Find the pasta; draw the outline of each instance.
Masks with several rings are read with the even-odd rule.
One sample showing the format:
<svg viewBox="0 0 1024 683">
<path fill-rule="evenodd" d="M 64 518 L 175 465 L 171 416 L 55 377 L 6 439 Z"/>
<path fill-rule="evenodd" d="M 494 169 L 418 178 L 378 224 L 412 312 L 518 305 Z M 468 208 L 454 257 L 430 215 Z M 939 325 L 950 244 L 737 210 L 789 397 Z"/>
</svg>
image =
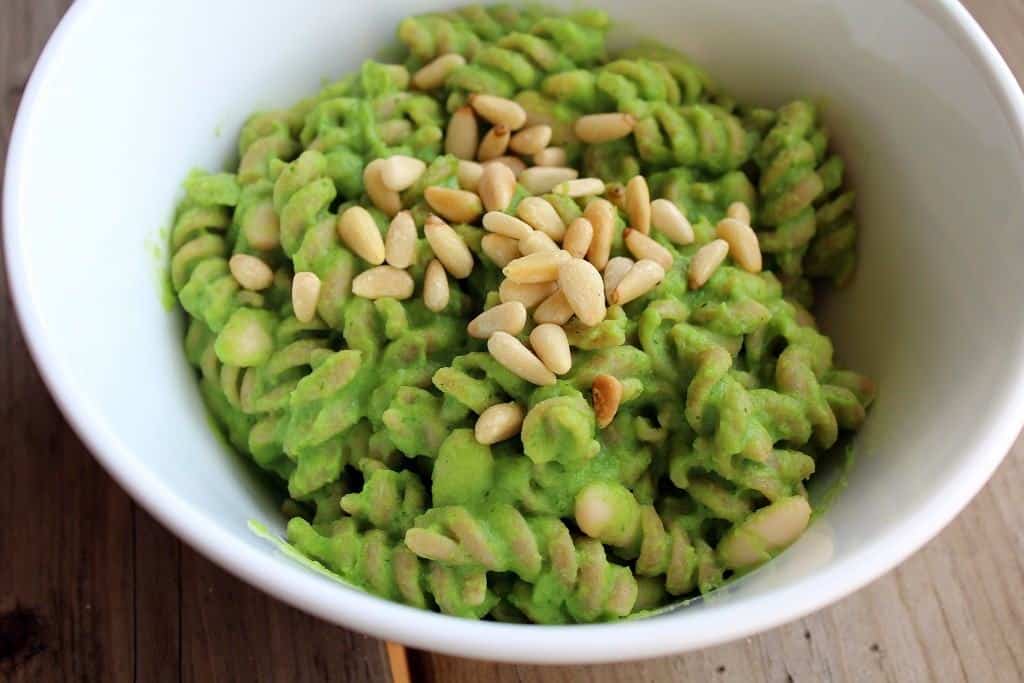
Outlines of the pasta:
<svg viewBox="0 0 1024 683">
<path fill-rule="evenodd" d="M 856 269 L 855 202 L 815 104 L 801 99 L 774 110 L 737 104 L 682 53 L 647 43 L 611 55 L 605 45 L 608 17 L 592 9 L 563 14 L 498 5 L 408 17 L 397 30 L 408 57 L 399 65 L 372 61 L 288 109 L 254 114 L 241 129 L 234 172 L 189 174 L 170 234 L 172 284 L 188 320 L 184 352 L 197 372 L 202 399 L 231 444 L 279 482 L 290 544 L 346 581 L 388 599 L 467 618 L 544 623 L 591 622 L 629 617 L 720 586 L 775 556 L 801 535 L 811 516 L 806 485 L 821 461 L 845 445 L 865 420 L 875 392 L 870 379 L 836 365 L 832 344 L 809 313 L 816 289 L 847 284 Z"/>
</svg>

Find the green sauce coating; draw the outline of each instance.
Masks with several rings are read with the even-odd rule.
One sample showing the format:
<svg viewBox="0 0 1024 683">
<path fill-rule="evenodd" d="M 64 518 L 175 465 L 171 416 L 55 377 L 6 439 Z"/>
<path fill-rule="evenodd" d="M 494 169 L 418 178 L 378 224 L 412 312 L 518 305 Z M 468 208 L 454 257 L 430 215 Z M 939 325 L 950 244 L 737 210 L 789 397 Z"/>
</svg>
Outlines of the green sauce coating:
<svg viewBox="0 0 1024 683">
<path fill-rule="evenodd" d="M 197 372 L 202 400 L 230 443 L 281 483 L 290 546 L 343 580 L 386 598 L 463 617 L 542 623 L 598 622 L 646 613 L 698 593 L 706 593 L 784 550 L 808 524 L 807 484 L 822 460 L 847 447 L 875 396 L 871 380 L 835 365 L 832 341 L 818 330 L 809 310 L 818 287 L 846 285 L 856 269 L 855 194 L 844 184 L 844 161 L 830 150 L 818 105 L 801 99 L 774 110 L 734 102 L 686 55 L 651 43 L 608 52 L 609 17 L 593 9 L 560 14 L 534 7 L 495 5 L 408 17 L 396 34 L 408 52 L 403 66 L 371 61 L 288 109 L 256 113 L 241 128 L 234 172 L 189 174 L 170 232 L 170 284 L 188 318 L 184 353 Z M 474 270 L 465 280 L 448 277 L 449 297 L 436 311 L 423 303 L 424 278 L 434 253 L 422 230 L 433 209 L 424 196 L 428 187 L 460 188 L 459 160 L 443 152 L 449 116 L 475 92 L 512 98 L 526 110 L 528 125 L 547 124 L 570 165 L 619 189 L 638 173 L 648 179 L 651 197 L 669 199 L 691 220 L 695 240 L 680 246 L 655 229 L 650 235 L 674 259 L 661 283 L 588 327 L 575 319 L 564 325 L 573 367 L 548 386 L 536 386 L 504 367 L 465 327 L 480 311 L 498 303 L 502 274 L 487 250 L 480 221 L 451 225 L 473 254 Z M 363 206 L 383 238 L 392 219 L 370 200 L 365 172 L 370 162 L 398 154 L 425 161 L 424 173 L 395 195 L 417 228 L 407 272 L 415 283 L 412 297 L 369 300 L 352 294 L 353 280 L 372 266 L 339 237 L 338 218 L 348 207 Z M 765 271 L 753 274 L 727 259 L 699 289 L 687 286 L 689 264 L 736 201 L 747 205 L 765 258 Z M 578 116 L 614 111 L 636 119 L 631 135 L 608 142 L 584 145 L 573 132 Z M 525 415 L 514 436 L 485 445 L 473 430 L 485 410 L 514 401 Z M 228 263 L 236 253 L 258 257 L 271 271 L 270 285 L 254 291 L 241 286 Z M 313 272 L 321 282 L 312 320 L 300 321 L 292 304 L 292 277 Z M 599 428 L 593 386 L 602 374 L 618 379 L 622 396 L 613 420 Z M 416 89 L 411 73 L 449 52 L 464 59 L 430 92 Z M 543 194 L 566 226 L 584 214 L 590 199 Z M 615 208 L 609 256 L 630 256 L 622 237 L 629 215 Z M 513 215 L 529 191 L 517 184 L 505 212 Z M 526 341 L 535 324 L 530 315 L 518 338 Z"/>
</svg>

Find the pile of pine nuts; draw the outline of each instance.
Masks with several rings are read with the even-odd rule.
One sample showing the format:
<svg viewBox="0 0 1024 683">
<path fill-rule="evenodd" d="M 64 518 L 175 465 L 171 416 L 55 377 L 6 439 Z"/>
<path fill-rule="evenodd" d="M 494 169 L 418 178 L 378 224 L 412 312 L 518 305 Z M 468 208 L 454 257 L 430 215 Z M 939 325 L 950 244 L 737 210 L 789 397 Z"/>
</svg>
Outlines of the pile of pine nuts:
<svg viewBox="0 0 1024 683">
<path fill-rule="evenodd" d="M 423 232 L 435 257 L 426 268 L 422 292 L 424 305 L 435 313 L 447 308 L 450 298 L 449 278 L 465 279 L 474 271 L 474 255 L 452 224 L 482 223 L 485 232 L 480 249 L 505 275 L 498 291 L 500 302 L 469 321 L 468 335 L 487 340 L 488 351 L 500 364 L 519 377 L 537 386 L 549 386 L 572 369 L 572 356 L 564 326 L 574 317 L 588 327 L 604 321 L 608 305 L 625 305 L 657 287 L 673 264 L 673 254 L 650 236 L 652 228 L 679 246 L 695 241 L 694 229 L 681 210 L 668 199 L 651 199 L 646 178 L 637 175 L 626 184 L 622 195 L 609 202 L 612 188 L 598 178 L 579 178 L 577 170 L 566 166 L 565 149 L 549 146 L 553 130 L 546 124 L 529 125 L 528 113 L 514 100 L 475 93 L 448 121 L 444 150 L 459 159 L 458 188 L 430 186 L 423 195 L 433 212 L 425 222 Z M 364 170 L 364 183 L 371 202 L 392 219 L 383 239 L 370 213 L 359 205 L 348 208 L 337 217 L 337 234 L 346 247 L 372 266 L 352 279 L 352 294 L 368 299 L 412 297 L 416 283 L 407 270 L 412 264 L 418 235 L 412 215 L 401 207 L 400 193 L 416 184 L 427 168 L 421 159 L 397 155 L 372 161 Z M 702 288 L 729 254 L 742 269 L 756 273 L 762 269 L 762 256 L 748 207 L 737 201 L 716 227 L 716 239 L 700 247 L 690 261 L 687 278 L 690 289 Z M 484 444 L 495 443 L 518 434 L 524 419 L 523 409 L 513 402 L 490 407 L 477 418 L 476 439 Z M 626 113 L 584 115 L 574 123 L 575 136 L 587 143 L 608 142 L 631 134 L 636 120 Z M 298 272 L 291 282 L 295 317 L 306 323 L 314 318 L 322 284 L 313 272 Z M 230 271 L 243 289 L 260 290 L 271 286 L 273 273 L 268 265 L 254 256 L 236 254 L 229 262 Z M 622 384 L 610 375 L 598 375 L 591 391 L 599 427 L 611 423 L 622 399 Z M 465 62 L 459 55 L 443 55 L 416 72 L 412 82 L 421 89 L 436 87 L 450 70 Z M 582 216 L 566 225 L 553 205 L 539 195 L 549 193 L 587 200 Z M 619 205 L 629 220 L 622 239 L 631 257 L 609 257 Z M 519 202 L 514 215 L 506 213 L 519 184 L 532 195 Z M 535 324 L 526 345 L 518 339 L 531 313 Z M 491 125 L 481 137 L 480 119 Z M 530 167 L 521 158 L 532 158 Z"/>
</svg>

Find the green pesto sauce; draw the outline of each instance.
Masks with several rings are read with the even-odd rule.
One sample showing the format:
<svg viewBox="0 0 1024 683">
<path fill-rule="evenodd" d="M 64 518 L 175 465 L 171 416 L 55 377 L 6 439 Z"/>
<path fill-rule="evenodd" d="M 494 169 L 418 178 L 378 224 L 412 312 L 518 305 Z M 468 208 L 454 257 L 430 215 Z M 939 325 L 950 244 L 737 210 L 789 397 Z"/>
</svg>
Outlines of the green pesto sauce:
<svg viewBox="0 0 1024 683">
<path fill-rule="evenodd" d="M 854 204 L 814 102 L 800 99 L 775 110 L 736 103 L 684 55 L 648 42 L 612 54 L 604 44 L 610 21 L 602 12 L 580 9 L 563 16 L 537 7 L 472 7 L 403 19 L 391 65 L 372 60 L 289 109 L 254 114 L 240 132 L 236 171 L 190 173 L 173 224 L 148 251 L 161 262 L 161 286 L 188 314 L 185 353 L 197 372 L 202 397 L 219 436 L 261 473 L 252 486 L 286 492 L 287 537 L 278 539 L 256 520 L 249 529 L 308 567 L 376 595 L 457 616 L 548 623 L 590 622 L 656 614 L 688 604 L 776 556 L 839 495 L 854 457 L 850 446 L 833 462 L 862 422 L 874 395 L 869 379 L 836 366 L 831 343 L 809 316 L 817 287 L 845 284 L 856 265 Z M 459 187 L 458 160 L 443 153 L 448 118 L 477 91 L 513 98 L 565 148 L 568 164 L 608 182 L 610 200 L 635 174 L 647 177 L 652 197 L 670 200 L 691 220 L 696 242 L 679 246 L 655 229 L 650 235 L 674 257 L 662 283 L 590 328 L 568 323 L 574 368 L 550 387 L 535 387 L 500 365 L 464 330 L 473 316 L 497 302 L 502 273 L 485 254 L 481 221 L 452 226 L 474 255 L 474 270 L 465 280 L 449 279 L 451 298 L 442 312 L 429 311 L 421 298 L 424 274 L 433 254 L 423 235 L 427 186 Z M 351 278 L 370 266 L 338 240 L 337 218 L 352 205 L 365 207 L 383 236 L 391 219 L 371 202 L 362 181 L 366 164 L 400 153 L 426 162 L 424 174 L 399 196 L 417 226 L 411 299 L 367 301 L 350 294 Z M 765 272 L 754 275 L 727 260 L 700 289 L 687 286 L 688 265 L 735 201 L 749 207 L 765 259 Z M 617 141 L 587 146 L 573 139 L 570 126 L 579 116 L 617 111 L 635 117 L 633 132 Z M 487 407 L 513 401 L 527 414 L 519 435 L 490 446 L 476 442 L 473 426 Z M 409 89 L 410 74 L 448 51 L 466 58 L 434 93 Z M 303 324 L 292 311 L 291 277 L 298 271 L 314 272 L 322 284 L 315 317 Z M 623 401 L 610 426 L 597 427 L 592 384 L 599 374 L 613 375 L 623 386 Z M 243 291 L 227 266 L 232 254 L 255 255 L 274 271 L 269 287 Z M 545 195 L 565 224 L 586 213 L 589 200 Z M 622 236 L 629 216 L 619 209 L 614 218 L 611 257 L 629 256 Z M 517 185 L 508 213 L 530 193 Z"/>
</svg>

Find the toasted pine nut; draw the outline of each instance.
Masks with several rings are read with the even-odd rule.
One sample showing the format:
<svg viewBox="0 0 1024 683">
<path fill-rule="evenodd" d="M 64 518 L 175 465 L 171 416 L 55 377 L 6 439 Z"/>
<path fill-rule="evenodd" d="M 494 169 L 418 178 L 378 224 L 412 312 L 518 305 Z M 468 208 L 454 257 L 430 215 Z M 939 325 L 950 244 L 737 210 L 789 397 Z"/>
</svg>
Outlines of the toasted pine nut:
<svg viewBox="0 0 1024 683">
<path fill-rule="evenodd" d="M 523 304 L 525 308 L 532 309 L 557 290 L 557 284 L 553 282 L 526 284 L 516 283 L 505 278 L 499 286 L 499 298 L 501 302 L 517 301 Z"/>
<path fill-rule="evenodd" d="M 458 223 L 469 223 L 474 221 L 479 217 L 483 210 L 480 199 L 475 193 L 463 190 L 439 186 L 432 186 L 425 190 L 424 197 L 432 209 L 445 219 Z"/>
<path fill-rule="evenodd" d="M 477 441 L 484 445 L 491 445 L 510 438 L 520 433 L 524 417 L 524 412 L 521 406 L 514 402 L 491 405 L 480 414 L 475 425 L 474 433 Z"/>
<path fill-rule="evenodd" d="M 557 280 L 560 266 L 571 259 L 570 255 L 563 250 L 558 251 L 542 251 L 517 258 L 503 268 L 504 275 L 515 282 L 522 283 L 530 283 L 549 282 Z"/>
<path fill-rule="evenodd" d="M 552 135 L 552 128 L 547 125 L 535 125 L 523 129 L 515 134 L 511 139 L 509 145 L 510 149 L 515 153 L 525 156 L 535 154 L 545 149 L 550 142 Z"/>
<path fill-rule="evenodd" d="M 436 58 L 418 70 L 412 77 L 412 85 L 420 90 L 432 90 L 442 86 L 450 73 L 458 67 L 467 64 L 464 56 L 454 53 L 447 53 Z"/>
<path fill-rule="evenodd" d="M 489 130 L 482 139 L 477 150 L 476 158 L 481 162 L 491 161 L 505 155 L 511 135 L 509 128 L 503 125 L 496 125 Z"/>
<path fill-rule="evenodd" d="M 730 204 L 726 212 L 726 216 L 739 221 L 750 226 L 752 217 L 749 209 L 745 203 L 740 201 L 737 201 Z"/>
<path fill-rule="evenodd" d="M 757 273 L 762 270 L 762 256 L 757 235 L 748 223 L 744 223 L 735 218 L 725 218 L 716 225 L 716 235 L 728 242 L 730 254 L 735 262 L 748 272 Z"/>
<path fill-rule="evenodd" d="M 604 270 L 609 258 L 617 210 L 608 200 L 601 198 L 594 198 L 589 201 L 584 210 L 583 215 L 591 224 L 593 229 L 593 234 L 586 257 L 600 271 Z"/>
<path fill-rule="evenodd" d="M 561 290 L 557 290 L 538 305 L 534 311 L 533 317 L 534 321 L 540 324 L 549 323 L 557 325 L 563 325 L 569 321 L 573 315 L 573 310 L 566 296 Z"/>
<path fill-rule="evenodd" d="M 376 159 L 368 164 L 364 170 L 364 186 L 370 199 L 376 207 L 390 217 L 399 212 L 402 208 L 401 199 L 399 193 L 389 189 L 383 184 L 382 171 L 383 159 Z"/>
<path fill-rule="evenodd" d="M 413 262 L 416 244 L 417 232 L 415 223 L 409 211 L 400 211 L 391 221 L 385 239 L 385 258 L 388 264 L 397 268 L 408 268 Z"/>
<path fill-rule="evenodd" d="M 483 166 L 475 161 L 461 160 L 458 163 L 457 175 L 459 185 L 462 189 L 475 192 L 483 173 Z"/>
<path fill-rule="evenodd" d="M 582 216 L 573 220 L 567 228 L 563 240 L 563 246 L 574 258 L 583 258 L 587 253 L 593 240 L 594 232 L 593 224 L 586 218 Z"/>
<path fill-rule="evenodd" d="M 489 338 L 494 332 L 502 331 L 515 335 L 522 331 L 526 322 L 526 308 L 521 302 L 508 302 L 499 304 L 484 311 L 470 321 L 467 327 L 468 334 L 474 338 L 483 339 Z"/>
<path fill-rule="evenodd" d="M 509 168 L 512 171 L 516 178 L 527 168 L 526 163 L 516 156 L 502 155 L 483 164 L 485 168 L 489 164 L 502 164 Z"/>
<path fill-rule="evenodd" d="M 386 187 L 393 191 L 400 192 L 412 186 L 420 177 L 426 169 L 426 163 L 418 158 L 402 155 L 394 155 L 385 159 L 381 166 L 381 180 Z"/>
<path fill-rule="evenodd" d="M 540 231 L 531 230 L 531 233 L 526 237 L 520 240 L 518 244 L 520 253 L 525 256 L 531 254 L 542 251 L 552 251 L 557 252 L 560 248 L 557 243 L 546 234 Z"/>
<path fill-rule="evenodd" d="M 577 317 L 584 325 L 593 326 L 604 320 L 606 313 L 602 276 L 592 264 L 580 258 L 574 258 L 561 266 L 559 270 L 559 286 Z"/>
<path fill-rule="evenodd" d="M 536 153 L 533 157 L 533 161 L 536 166 L 545 167 L 565 167 L 568 161 L 565 149 L 560 147 L 548 147 Z"/>
<path fill-rule="evenodd" d="M 385 246 L 379 230 L 371 214 L 361 206 L 351 206 L 337 217 L 337 233 L 344 244 L 361 258 L 371 264 L 376 265 L 383 264 L 385 257 Z"/>
<path fill-rule="evenodd" d="M 561 241 L 565 235 L 566 226 L 553 206 L 546 200 L 540 197 L 526 197 L 517 205 L 517 216 L 534 228 L 543 232 L 556 241 Z"/>
<path fill-rule="evenodd" d="M 479 94 L 472 94 L 469 99 L 469 104 L 476 112 L 480 116 L 496 126 L 505 126 L 511 131 L 518 130 L 525 125 L 527 117 L 525 109 L 515 101 L 493 95 Z"/>
<path fill-rule="evenodd" d="M 672 254 L 667 249 L 647 235 L 638 230 L 626 228 L 623 233 L 625 245 L 630 252 L 637 260 L 646 259 L 652 260 L 658 263 L 666 270 L 670 269 L 674 260 Z"/>
<path fill-rule="evenodd" d="M 524 239 L 534 232 L 533 228 L 520 219 L 500 211 L 490 211 L 483 216 L 483 227 L 487 230 L 491 232 L 518 240 Z"/>
<path fill-rule="evenodd" d="M 274 275 L 272 270 L 263 260 L 253 256 L 239 253 L 232 256 L 229 261 L 229 269 L 235 280 L 246 290 L 259 291 L 267 288 L 273 283 Z"/>
<path fill-rule="evenodd" d="M 423 296 L 425 307 L 434 312 L 439 312 L 448 306 L 450 295 L 450 288 L 445 270 L 440 261 L 435 258 L 431 260 L 425 271 L 423 287 Z"/>
<path fill-rule="evenodd" d="M 635 262 L 631 259 L 627 257 L 614 257 L 608 261 L 603 271 L 603 278 L 605 289 L 605 294 L 610 303 L 611 300 L 611 294 L 616 288 L 624 277 L 632 268 Z"/>
<path fill-rule="evenodd" d="M 414 282 L 412 277 L 407 271 L 388 265 L 382 265 L 365 271 L 356 276 L 352 282 L 352 292 L 357 296 L 369 299 L 375 299 L 387 297 L 403 300 L 412 296 L 414 288 Z"/>
<path fill-rule="evenodd" d="M 605 198 L 620 210 L 626 211 L 625 194 L 625 187 L 620 183 L 610 183 L 606 185 Z"/>
<path fill-rule="evenodd" d="M 490 353 L 500 364 L 518 376 L 536 385 L 545 386 L 553 384 L 556 380 L 555 375 L 545 366 L 541 360 L 515 337 L 505 332 L 500 331 L 495 333 L 488 339 L 487 346 Z"/>
<path fill-rule="evenodd" d="M 564 375 L 571 369 L 572 363 L 571 352 L 565 331 L 561 326 L 550 323 L 543 323 L 534 328 L 530 334 L 530 344 L 536 355 L 540 358 L 547 368 L 557 375 Z"/>
<path fill-rule="evenodd" d="M 695 237 L 692 225 L 676 204 L 669 200 L 661 198 L 654 200 L 651 204 L 651 221 L 654 228 L 661 232 L 672 242 L 681 245 L 686 245 L 692 243 Z"/>
<path fill-rule="evenodd" d="M 446 223 L 432 214 L 426 221 L 424 228 L 425 237 L 438 260 L 442 263 L 449 274 L 458 279 L 467 278 L 473 269 L 473 257 L 468 247 L 458 233 Z"/>
<path fill-rule="evenodd" d="M 640 175 L 636 175 L 628 182 L 625 189 L 625 200 L 630 227 L 645 234 L 650 233 L 651 215 L 651 204 L 649 188 L 646 179 Z"/>
<path fill-rule="evenodd" d="M 564 182 L 557 185 L 551 191 L 556 194 L 563 194 L 573 198 L 594 195 L 599 195 L 605 193 L 605 184 L 600 178 L 581 178 Z"/>
<path fill-rule="evenodd" d="M 520 257 L 521 253 L 518 241 L 512 238 L 497 234 L 487 234 L 482 237 L 481 244 L 481 248 L 485 255 L 499 268 L 503 268 L 512 261 Z"/>
<path fill-rule="evenodd" d="M 600 428 L 605 428 L 612 422 L 617 412 L 622 398 L 623 388 L 621 383 L 616 377 L 605 374 L 600 374 L 595 377 L 592 384 L 592 397 L 597 423 Z"/>
<path fill-rule="evenodd" d="M 474 160 L 479 142 L 479 129 L 476 117 L 472 109 L 468 106 L 463 106 L 456 110 L 452 115 L 447 126 L 445 140 L 445 152 L 463 160 Z"/>
<path fill-rule="evenodd" d="M 487 163 L 484 168 L 477 190 L 484 207 L 487 211 L 502 211 L 509 206 L 516 189 L 516 179 L 512 170 L 506 165 L 499 163 Z"/>
<path fill-rule="evenodd" d="M 665 278 L 665 271 L 659 263 L 646 259 L 642 259 L 634 264 L 622 278 L 618 285 L 613 289 L 609 299 L 612 304 L 623 305 L 647 293 L 656 287 Z"/>
<path fill-rule="evenodd" d="M 688 278 L 690 289 L 698 289 L 706 283 L 725 259 L 729 251 L 729 243 L 722 239 L 716 239 L 700 248 L 695 254 L 689 265 Z"/>
<path fill-rule="evenodd" d="M 317 305 L 321 288 L 321 281 L 315 273 L 303 271 L 295 274 L 292 280 L 292 288 L 291 292 L 294 315 L 301 322 L 309 322 L 315 317 Z"/>
<path fill-rule="evenodd" d="M 625 137 L 631 133 L 635 127 L 636 119 L 631 114 L 617 113 L 606 113 L 602 114 L 593 114 L 580 117 L 575 123 L 574 128 L 577 137 L 582 141 L 589 144 L 595 144 L 612 141 Z"/>
<path fill-rule="evenodd" d="M 518 180 L 523 187 L 533 195 L 540 195 L 550 192 L 555 186 L 578 177 L 578 171 L 574 168 L 550 166 L 534 166 L 527 169 L 519 175 Z"/>
</svg>

